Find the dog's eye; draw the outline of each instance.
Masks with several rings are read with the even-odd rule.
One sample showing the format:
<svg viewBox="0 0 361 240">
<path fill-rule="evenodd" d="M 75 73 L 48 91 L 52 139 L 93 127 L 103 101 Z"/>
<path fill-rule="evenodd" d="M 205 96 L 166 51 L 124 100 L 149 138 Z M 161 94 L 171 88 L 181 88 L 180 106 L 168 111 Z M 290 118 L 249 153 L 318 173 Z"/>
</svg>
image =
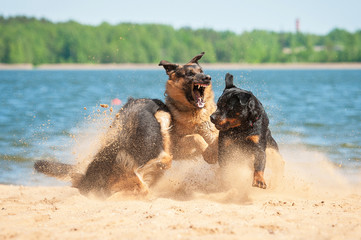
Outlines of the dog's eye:
<svg viewBox="0 0 361 240">
<path fill-rule="evenodd" d="M 192 72 L 188 72 L 187 71 L 186 76 L 193 76 L 195 74 Z"/>
</svg>

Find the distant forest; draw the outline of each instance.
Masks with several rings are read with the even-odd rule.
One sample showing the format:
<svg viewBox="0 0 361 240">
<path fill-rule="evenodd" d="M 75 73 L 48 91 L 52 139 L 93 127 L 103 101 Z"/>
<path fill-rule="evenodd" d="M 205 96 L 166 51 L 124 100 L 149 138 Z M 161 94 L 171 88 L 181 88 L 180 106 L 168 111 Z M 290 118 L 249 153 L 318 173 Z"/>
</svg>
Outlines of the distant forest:
<svg viewBox="0 0 361 240">
<path fill-rule="evenodd" d="M 319 62 L 361 62 L 361 30 L 351 33 L 341 29 L 335 29 L 323 36 L 308 33 L 276 32 L 260 30 L 255 30 L 239 34 L 229 31 L 215 31 L 211 29 L 198 29 L 184 28 L 176 29 L 169 25 L 121 23 L 117 25 L 111 25 L 107 23 L 103 23 L 97 26 L 83 25 L 73 21 L 58 23 L 54 23 L 47 20 L 24 17 L 15 17 L 5 18 L 0 15 L 0 63 L 31 63 L 35 65 L 47 63 L 158 63 L 162 58 L 174 62 L 183 62 L 202 51 L 206 52 L 203 62 L 213 63 L 217 62 L 232 63 Z"/>
</svg>

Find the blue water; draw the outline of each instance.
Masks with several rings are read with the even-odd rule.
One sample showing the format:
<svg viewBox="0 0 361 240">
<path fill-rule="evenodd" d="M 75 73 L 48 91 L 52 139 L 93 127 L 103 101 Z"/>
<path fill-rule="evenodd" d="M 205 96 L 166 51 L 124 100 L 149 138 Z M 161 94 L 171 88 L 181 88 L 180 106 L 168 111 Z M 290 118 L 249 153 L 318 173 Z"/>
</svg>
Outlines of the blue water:
<svg viewBox="0 0 361 240">
<path fill-rule="evenodd" d="M 101 103 L 110 103 L 113 98 L 120 98 L 124 104 L 129 96 L 164 99 L 164 88 L 167 77 L 163 70 L 68 71 L 50 71 L 32 70 L 30 71 L 0 71 L 0 98 L 1 102 L 0 115 L 0 183 L 11 184 L 36 185 L 52 184 L 51 180 L 33 172 L 32 165 L 35 159 L 58 159 L 69 162 L 75 161 L 70 149 L 75 145 L 73 136 L 86 129 L 89 117 L 97 112 Z M 361 167 L 361 70 L 229 70 L 235 77 L 236 85 L 252 91 L 262 101 L 270 118 L 270 127 L 275 138 L 282 147 L 299 146 L 323 154 L 342 171 L 353 169 L 360 173 Z M 216 99 L 219 97 L 224 87 L 225 70 L 204 70 L 212 76 Z"/>
</svg>

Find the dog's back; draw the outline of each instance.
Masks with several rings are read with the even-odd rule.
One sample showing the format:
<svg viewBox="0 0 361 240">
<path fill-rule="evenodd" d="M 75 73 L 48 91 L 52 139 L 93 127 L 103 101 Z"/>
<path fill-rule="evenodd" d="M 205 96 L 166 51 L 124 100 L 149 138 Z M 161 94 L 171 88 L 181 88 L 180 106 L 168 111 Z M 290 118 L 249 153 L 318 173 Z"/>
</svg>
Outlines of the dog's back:
<svg viewBox="0 0 361 240">
<path fill-rule="evenodd" d="M 129 99 L 128 103 L 123 108 L 120 113 L 121 113 L 120 118 L 115 120 L 119 122 L 120 129 L 119 138 L 119 147 L 127 151 L 134 159 L 136 163 L 140 166 L 144 164 L 150 160 L 155 158 L 159 155 L 163 148 L 163 142 L 159 123 L 154 116 L 159 110 L 168 111 L 165 105 L 161 101 L 152 99 Z"/>
</svg>

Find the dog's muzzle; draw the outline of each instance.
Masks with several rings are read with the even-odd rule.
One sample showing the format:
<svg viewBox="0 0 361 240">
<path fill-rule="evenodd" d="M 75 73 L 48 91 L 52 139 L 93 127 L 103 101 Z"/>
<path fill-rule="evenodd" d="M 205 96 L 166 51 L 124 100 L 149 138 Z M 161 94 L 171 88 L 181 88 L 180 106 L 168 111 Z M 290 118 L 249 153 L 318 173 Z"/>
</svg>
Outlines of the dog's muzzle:
<svg viewBox="0 0 361 240">
<path fill-rule="evenodd" d="M 211 77 L 202 73 L 199 73 L 194 76 L 193 84 L 192 95 L 194 102 L 195 106 L 199 108 L 203 108 L 205 106 L 205 102 L 204 98 L 205 88 L 209 86 L 211 83 Z"/>
</svg>

